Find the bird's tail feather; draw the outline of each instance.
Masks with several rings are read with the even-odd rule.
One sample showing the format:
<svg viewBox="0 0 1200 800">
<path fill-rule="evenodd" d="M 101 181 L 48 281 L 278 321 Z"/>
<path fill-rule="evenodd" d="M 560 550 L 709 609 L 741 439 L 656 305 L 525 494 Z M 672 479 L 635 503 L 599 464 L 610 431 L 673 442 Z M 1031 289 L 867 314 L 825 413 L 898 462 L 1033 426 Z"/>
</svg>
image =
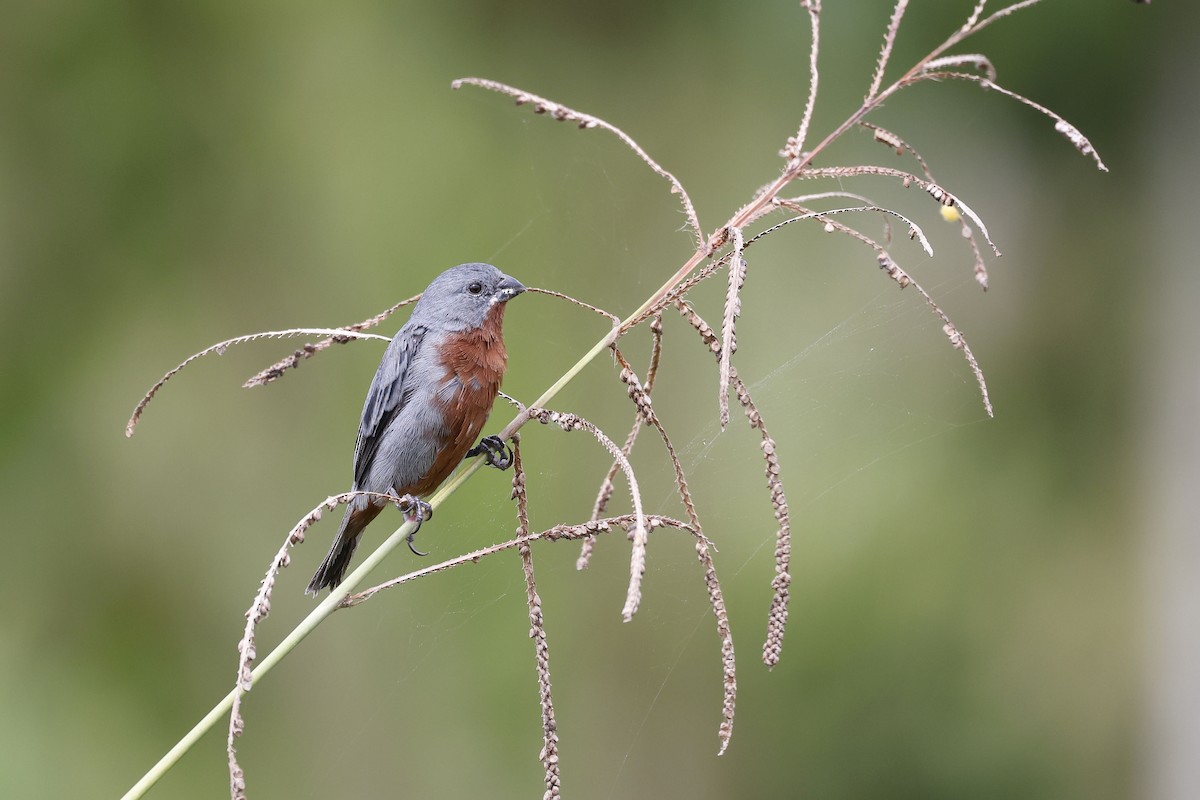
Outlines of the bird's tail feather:
<svg viewBox="0 0 1200 800">
<path fill-rule="evenodd" d="M 342 582 L 358 543 L 362 531 L 381 511 L 384 506 L 368 503 L 363 506 L 352 504 L 347 508 L 339 531 L 328 554 L 318 568 L 306 590 L 306 594 L 317 595 L 325 587 L 334 588 Z"/>
</svg>

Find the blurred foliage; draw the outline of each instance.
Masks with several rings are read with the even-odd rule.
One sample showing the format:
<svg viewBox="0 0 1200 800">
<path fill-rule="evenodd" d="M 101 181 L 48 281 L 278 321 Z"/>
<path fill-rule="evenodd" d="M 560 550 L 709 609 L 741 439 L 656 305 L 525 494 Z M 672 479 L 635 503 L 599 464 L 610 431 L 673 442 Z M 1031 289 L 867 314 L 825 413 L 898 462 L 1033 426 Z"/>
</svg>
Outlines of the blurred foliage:
<svg viewBox="0 0 1200 800">
<path fill-rule="evenodd" d="M 711 230 L 779 170 L 778 149 L 797 124 L 807 90 L 807 21 L 796 4 L 496 2 L 53 2 L 7 6 L 0 34 L 0 398 L 0 499 L 8 526 L 0 649 L 0 797 L 117 797 L 231 687 L 243 611 L 287 528 L 323 497 L 347 488 L 357 412 L 380 349 L 369 342 L 335 349 L 265 390 L 236 387 L 290 345 L 257 344 L 196 365 L 165 389 L 130 442 L 120 432 L 140 392 L 184 356 L 226 336 L 287 326 L 348 324 L 384 309 L 454 262 L 489 259 L 523 280 L 628 313 L 688 256 L 690 243 L 667 187 L 609 136 L 558 125 L 477 90 L 449 91 L 450 79 L 472 73 L 518 85 L 619 124 L 686 183 Z M 902 242 L 894 250 L 967 334 L 989 378 L 998 417 L 986 421 L 969 373 L 917 296 L 882 279 L 868 250 L 812 229 L 784 230 L 752 250 L 737 361 L 779 442 L 796 527 L 793 614 L 781 665 L 769 674 L 758 661 L 769 593 L 773 528 L 755 438 L 739 421 L 717 434 L 714 365 L 678 320 L 667 319 L 667 360 L 655 403 L 685 456 L 728 597 L 740 662 L 738 715 L 730 753 L 716 759 L 720 693 L 718 642 L 690 545 L 665 533 L 651 546 L 646 601 L 632 625 L 618 622 L 628 555 L 622 541 L 602 541 L 590 571 L 575 573 L 572 545 L 535 548 L 549 633 L 568 797 L 1118 798 L 1135 792 L 1139 674 L 1132 364 L 1142 358 L 1140 286 L 1125 279 L 1143 264 L 1139 222 L 1157 202 L 1146 180 L 1148 131 L 1194 125 L 1192 107 L 1155 96 L 1166 70 L 1194 46 L 1195 6 L 1049 0 L 968 45 L 993 57 L 1004 84 L 1052 107 L 1090 135 L 1113 172 L 1100 175 L 1034 112 L 967 86 L 922 86 L 890 103 L 879 119 L 923 151 L 940 179 L 983 214 L 1006 257 L 991 261 L 992 291 L 976 291 L 966 250 L 924 196 L 869 180 L 854 186 L 912 214 L 936 236 L 934 261 Z M 532 797 L 540 793 L 538 710 L 519 565 L 513 555 L 424 581 L 334 617 L 249 696 L 240 753 L 254 797 Z M 508 313 L 509 392 L 530 401 L 603 332 L 604 322 L 544 297 L 523 296 Z M 819 135 L 857 106 L 868 82 L 890 5 L 825 2 Z M 542 429 L 524 435 L 534 526 L 584 519 L 607 460 L 585 437 Z M 436 559 L 507 537 L 514 523 L 505 476 L 487 471 L 453 499 L 421 537 Z M 611 366 L 601 358 L 555 402 L 622 436 L 632 414 Z M 210 734 L 150 796 L 211 798 L 225 792 L 224 734 Z M 961 23 L 971 3 L 917 0 L 901 32 L 894 68 L 905 66 Z M 316 527 L 281 584 L 260 653 L 311 606 L 300 592 L 334 528 Z M 647 436 L 637 450 L 650 510 L 673 513 L 669 468 Z M 842 161 L 887 163 L 888 153 L 856 133 L 835 150 Z M 715 321 L 721 292 L 705 286 L 696 304 Z M 625 352 L 644 359 L 645 335 L 634 335 Z"/>
</svg>

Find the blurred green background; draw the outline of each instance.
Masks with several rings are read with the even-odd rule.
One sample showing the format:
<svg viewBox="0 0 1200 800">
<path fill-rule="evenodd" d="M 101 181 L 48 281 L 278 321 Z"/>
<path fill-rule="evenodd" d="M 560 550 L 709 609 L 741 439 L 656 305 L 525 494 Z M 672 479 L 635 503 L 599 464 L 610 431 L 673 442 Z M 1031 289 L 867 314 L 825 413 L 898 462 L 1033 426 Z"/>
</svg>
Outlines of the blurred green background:
<svg viewBox="0 0 1200 800">
<path fill-rule="evenodd" d="M 990 54 L 1005 85 L 1055 109 L 1089 135 L 1112 171 L 1100 174 L 1035 112 L 967 85 L 920 85 L 874 117 L 922 150 L 939 179 L 982 214 L 1001 249 L 986 295 L 973 284 L 969 251 L 924 195 L 877 179 L 842 183 L 912 215 L 935 239 L 932 261 L 901 236 L 892 251 L 966 333 L 989 378 L 997 418 L 986 420 L 970 373 L 914 290 L 899 293 L 862 246 L 814 227 L 786 229 L 752 249 L 736 360 L 778 441 L 795 526 L 793 600 L 782 664 L 770 673 L 758 661 L 769 599 L 774 532 L 756 436 L 740 420 L 718 432 L 715 364 L 677 319 L 666 319 L 666 356 L 655 403 L 684 456 L 727 595 L 739 661 L 739 710 L 729 753 L 716 758 L 721 689 L 718 641 L 691 545 L 668 532 L 653 539 L 642 609 L 633 624 L 620 623 L 628 546 L 603 539 L 589 571 L 576 573 L 574 544 L 535 548 L 550 642 L 565 791 L 568 797 L 1063 798 L 1195 797 L 1194 671 L 1195 467 L 1194 205 L 1197 5 L 1050 1 L 1000 24 L 958 50 Z M 446 265 L 488 259 L 521 279 L 627 314 L 689 255 L 691 242 L 667 187 L 608 134 L 556 124 L 477 89 L 449 90 L 452 78 L 475 74 L 515 84 L 620 124 L 687 185 L 710 231 L 779 172 L 778 149 L 797 126 L 807 91 L 808 21 L 795 2 L 556 2 L 80 3 L 7 4 L 0 36 L 0 487 L 5 524 L 0 653 L 0 797 L 118 797 L 232 686 L 243 613 L 286 530 L 323 497 L 348 488 L 357 414 L 381 348 L 366 342 L 330 351 L 265 390 L 237 387 L 293 344 L 257 344 L 197 363 L 165 388 L 130 442 L 121 429 L 140 393 L 185 355 L 236 333 L 356 322 L 419 290 Z M 403 588 L 329 620 L 249 696 L 240 752 L 252 797 L 540 797 L 539 715 L 520 567 L 511 553 Z M 524 295 L 508 310 L 509 392 L 532 401 L 604 331 L 603 321 L 544 297 Z M 826 2 L 815 141 L 855 108 L 866 90 L 890 5 Z M 534 527 L 585 519 L 608 460 L 585 435 L 541 428 L 524 433 Z M 433 561 L 509 537 L 514 524 L 506 476 L 486 470 L 450 501 L 420 537 Z M 555 401 L 622 438 L 632 413 L 609 360 L 599 359 Z M 258 652 L 265 653 L 313 604 L 300 592 L 335 531 L 329 520 L 316 527 L 283 576 Z M 149 796 L 213 798 L 227 792 L 223 729 L 207 736 Z M 916 0 L 900 33 L 893 70 L 905 67 L 963 22 L 971 3 Z M 646 437 L 636 460 L 650 511 L 678 514 L 666 461 Z M 855 132 L 823 162 L 911 166 Z M 697 291 L 696 305 L 715 323 L 722 289 Z M 415 559 L 399 550 L 376 578 L 411 570 Z M 624 348 L 644 366 L 647 339 L 641 331 Z M 400 521 L 394 514 L 368 531 L 375 545 Z"/>
</svg>

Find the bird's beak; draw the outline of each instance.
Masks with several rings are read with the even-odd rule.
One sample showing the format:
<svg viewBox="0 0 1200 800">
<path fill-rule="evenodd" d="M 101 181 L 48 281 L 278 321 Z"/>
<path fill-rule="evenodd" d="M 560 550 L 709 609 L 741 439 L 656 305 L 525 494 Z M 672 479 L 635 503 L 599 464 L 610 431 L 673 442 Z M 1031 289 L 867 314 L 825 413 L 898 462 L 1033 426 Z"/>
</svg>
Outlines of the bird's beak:
<svg viewBox="0 0 1200 800">
<path fill-rule="evenodd" d="M 497 284 L 496 299 L 497 302 L 505 302 L 526 291 L 526 287 L 514 278 L 506 276 Z"/>
</svg>

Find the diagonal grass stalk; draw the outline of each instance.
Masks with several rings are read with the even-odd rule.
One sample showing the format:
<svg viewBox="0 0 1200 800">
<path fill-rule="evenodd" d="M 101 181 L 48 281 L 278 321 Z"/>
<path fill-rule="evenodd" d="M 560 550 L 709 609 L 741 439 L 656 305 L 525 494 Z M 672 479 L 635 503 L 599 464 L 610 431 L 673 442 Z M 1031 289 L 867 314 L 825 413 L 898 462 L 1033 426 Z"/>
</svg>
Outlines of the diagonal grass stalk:
<svg viewBox="0 0 1200 800">
<path fill-rule="evenodd" d="M 344 599 L 395 549 L 403 542 L 415 526 L 406 521 L 348 575 L 335 593 L 331 593 L 315 608 L 251 671 L 251 683 L 257 683 L 340 606 Z M 616 341 L 626 327 L 641 318 L 647 310 L 686 277 L 704 256 L 698 250 L 680 270 L 620 325 L 616 325 L 536 400 L 532 406 L 544 407 L 590 363 Z M 234 688 L 182 738 L 123 796 L 121 800 L 135 800 L 142 797 L 209 731 L 231 710 L 236 692 Z M 483 458 L 474 458 L 427 500 L 433 508 L 438 508 L 484 465 Z M 503 439 L 508 439 L 529 420 L 525 412 L 519 412 L 500 434 Z"/>
</svg>

